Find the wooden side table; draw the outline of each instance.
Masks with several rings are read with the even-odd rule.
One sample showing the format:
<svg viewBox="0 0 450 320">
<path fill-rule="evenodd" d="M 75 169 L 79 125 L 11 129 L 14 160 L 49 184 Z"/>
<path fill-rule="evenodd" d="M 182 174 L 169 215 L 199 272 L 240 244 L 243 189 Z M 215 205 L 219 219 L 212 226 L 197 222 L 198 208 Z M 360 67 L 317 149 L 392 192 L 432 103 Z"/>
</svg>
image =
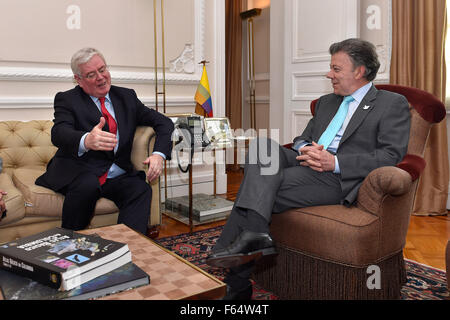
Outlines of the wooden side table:
<svg viewBox="0 0 450 320">
<path fill-rule="evenodd" d="M 195 225 L 199 225 L 209 223 L 226 219 L 228 217 L 229 213 L 218 217 L 209 219 L 205 221 L 194 221 L 193 204 L 194 195 L 193 188 L 193 166 L 191 163 L 187 169 L 188 177 L 188 187 L 189 187 L 187 196 L 189 200 L 188 205 L 189 211 L 187 215 L 176 212 L 176 210 L 170 210 L 165 208 L 164 214 L 180 222 L 189 226 L 190 233 L 193 233 Z M 201 152 L 210 151 L 212 152 L 213 160 L 213 198 L 220 198 L 217 195 L 217 169 L 216 152 L 226 150 L 226 146 L 216 145 L 217 146 L 212 145 L 207 149 L 202 147 Z M 197 152 L 201 149 L 196 149 Z"/>
</svg>

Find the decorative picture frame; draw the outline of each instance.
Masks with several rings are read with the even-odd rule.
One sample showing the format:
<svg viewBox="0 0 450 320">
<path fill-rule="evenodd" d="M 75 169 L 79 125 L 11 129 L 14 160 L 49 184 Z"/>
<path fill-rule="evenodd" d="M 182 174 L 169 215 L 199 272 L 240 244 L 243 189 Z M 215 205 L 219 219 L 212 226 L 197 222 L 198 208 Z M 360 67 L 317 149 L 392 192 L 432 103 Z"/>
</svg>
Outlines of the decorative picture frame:
<svg viewBox="0 0 450 320">
<path fill-rule="evenodd" d="M 212 118 L 204 118 L 204 125 L 205 133 L 212 145 L 220 147 L 232 147 L 232 142 L 233 136 L 229 120 L 227 117 L 214 117 Z"/>
</svg>

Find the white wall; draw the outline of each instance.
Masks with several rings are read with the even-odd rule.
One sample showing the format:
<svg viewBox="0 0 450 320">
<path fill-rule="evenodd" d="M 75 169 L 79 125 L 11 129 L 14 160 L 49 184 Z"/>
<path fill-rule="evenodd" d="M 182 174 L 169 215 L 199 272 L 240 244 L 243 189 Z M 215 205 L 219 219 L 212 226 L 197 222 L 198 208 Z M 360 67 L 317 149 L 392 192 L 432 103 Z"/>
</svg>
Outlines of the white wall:
<svg viewBox="0 0 450 320">
<path fill-rule="evenodd" d="M 0 120 L 12 120 L 53 119 L 53 98 L 58 91 L 68 90 L 74 86 L 69 64 L 72 54 L 82 47 L 93 46 L 102 51 L 110 67 L 113 84 L 135 89 L 142 102 L 150 107 L 155 107 L 155 67 L 158 67 L 158 80 L 162 79 L 161 1 L 157 1 L 158 65 L 155 65 L 154 24 L 153 0 L 95 0 L 1 0 L 0 5 L 0 73 Z M 194 112 L 195 104 L 194 95 L 201 76 L 202 66 L 197 63 L 205 59 L 210 62 L 207 68 L 215 116 L 225 116 L 225 41 L 224 0 L 164 0 L 165 57 L 167 113 Z M 212 192 L 212 166 L 195 165 L 194 182 L 203 182 L 196 186 Z M 171 163 L 170 177 L 177 183 L 187 184 L 187 175 L 177 173 L 176 164 Z M 226 178 L 224 166 L 220 166 L 218 172 L 218 193 L 226 193 Z M 158 97 L 159 112 L 163 112 L 162 96 Z M 163 85 L 159 84 L 160 92 Z"/>
</svg>

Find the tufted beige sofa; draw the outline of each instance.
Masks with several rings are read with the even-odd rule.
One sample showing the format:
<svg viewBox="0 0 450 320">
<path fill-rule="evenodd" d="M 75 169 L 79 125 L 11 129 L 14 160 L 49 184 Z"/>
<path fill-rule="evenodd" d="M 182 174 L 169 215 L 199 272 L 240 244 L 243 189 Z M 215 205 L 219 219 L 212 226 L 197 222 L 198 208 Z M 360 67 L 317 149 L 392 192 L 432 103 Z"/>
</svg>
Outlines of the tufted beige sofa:
<svg viewBox="0 0 450 320">
<path fill-rule="evenodd" d="M 61 226 L 61 215 L 64 196 L 49 189 L 35 185 L 35 179 L 44 172 L 47 164 L 56 151 L 56 147 L 51 144 L 50 133 L 53 122 L 48 120 L 35 120 L 30 122 L 12 121 L 0 121 L 0 156 L 3 160 L 3 170 L 0 174 L 0 188 L 8 192 L 4 199 L 7 207 L 7 217 L 0 221 L 0 243 L 6 242 L 57 226 Z M 145 166 L 141 163 L 150 155 L 153 149 L 155 133 L 151 127 L 139 127 L 136 132 L 131 157 L 136 169 L 145 170 Z M 94 216 L 89 227 L 98 227 L 117 223 L 118 209 L 113 202 L 102 197 L 97 203 Z M 159 180 L 151 184 L 153 193 L 152 200 L 151 215 L 149 221 L 149 227 L 161 224 L 161 215 L 159 205 Z"/>
</svg>

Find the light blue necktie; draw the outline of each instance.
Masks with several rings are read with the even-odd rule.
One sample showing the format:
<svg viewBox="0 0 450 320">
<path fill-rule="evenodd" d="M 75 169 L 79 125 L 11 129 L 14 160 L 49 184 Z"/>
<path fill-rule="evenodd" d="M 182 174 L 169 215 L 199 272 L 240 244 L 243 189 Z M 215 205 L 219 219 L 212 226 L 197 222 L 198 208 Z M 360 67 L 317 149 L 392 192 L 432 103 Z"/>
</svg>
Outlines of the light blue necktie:
<svg viewBox="0 0 450 320">
<path fill-rule="evenodd" d="M 340 106 L 337 112 L 325 131 L 323 133 L 320 138 L 318 142 L 319 145 L 323 145 L 325 150 L 326 150 L 331 143 L 342 126 L 348 112 L 349 104 L 355 99 L 351 96 L 346 96 Z"/>
</svg>

